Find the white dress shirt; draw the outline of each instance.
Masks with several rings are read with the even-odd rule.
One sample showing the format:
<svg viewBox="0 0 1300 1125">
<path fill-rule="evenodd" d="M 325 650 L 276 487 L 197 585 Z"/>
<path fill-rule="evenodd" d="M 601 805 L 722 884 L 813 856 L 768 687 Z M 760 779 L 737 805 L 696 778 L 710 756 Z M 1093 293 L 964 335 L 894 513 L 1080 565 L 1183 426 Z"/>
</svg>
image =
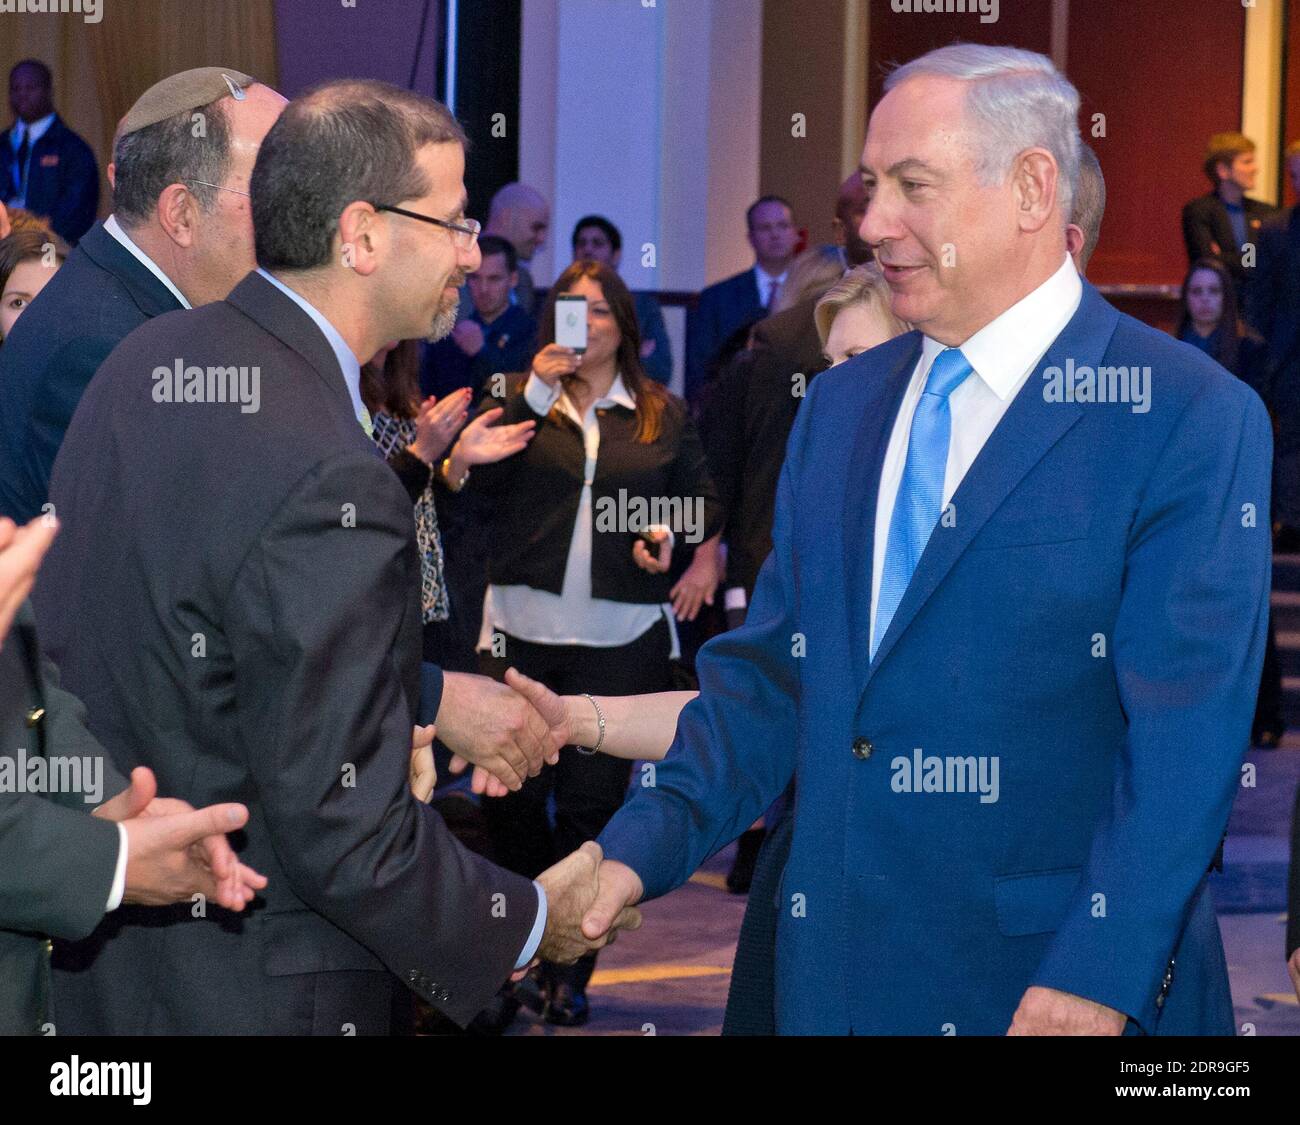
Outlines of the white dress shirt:
<svg viewBox="0 0 1300 1125">
<path fill-rule="evenodd" d="M 560 595 L 524 585 L 490 586 L 485 604 L 484 635 L 494 628 L 518 638 L 542 644 L 617 647 L 633 642 L 665 617 L 670 631 L 672 658 L 679 656 L 679 646 L 671 606 L 620 602 L 592 597 L 591 573 L 593 534 L 592 487 L 601 440 L 596 410 L 618 405 L 635 411 L 635 400 L 618 374 L 606 395 L 588 405 L 584 416 L 580 416 L 568 396 L 531 373 L 523 390 L 530 409 L 544 417 L 558 401 L 559 409 L 575 422 L 583 432 L 586 456 L 583 483 Z"/>
<path fill-rule="evenodd" d="M 104 230 L 120 244 L 164 284 L 184 309 L 193 307 L 173 282 L 164 272 L 127 234 L 117 221 L 114 215 L 110 215 L 104 222 Z"/>
<path fill-rule="evenodd" d="M 974 371 L 950 396 L 951 430 L 942 501 L 945 508 L 978 455 L 1043 355 L 1075 314 L 1082 297 L 1082 283 L 1068 254 L 1060 268 L 1046 281 L 959 346 Z M 891 519 L 905 464 L 913 416 L 934 359 L 946 346 L 925 336 L 922 349 L 893 426 L 880 476 L 874 532 L 870 636 L 875 636 L 877 606 Z"/>
<path fill-rule="evenodd" d="M 761 306 L 768 307 L 774 304 L 774 299 L 779 300 L 784 286 L 788 277 L 789 269 L 776 276 L 766 273 L 757 263 L 754 268 L 754 272 Z M 770 292 L 773 282 L 777 287 L 774 295 Z"/>
</svg>

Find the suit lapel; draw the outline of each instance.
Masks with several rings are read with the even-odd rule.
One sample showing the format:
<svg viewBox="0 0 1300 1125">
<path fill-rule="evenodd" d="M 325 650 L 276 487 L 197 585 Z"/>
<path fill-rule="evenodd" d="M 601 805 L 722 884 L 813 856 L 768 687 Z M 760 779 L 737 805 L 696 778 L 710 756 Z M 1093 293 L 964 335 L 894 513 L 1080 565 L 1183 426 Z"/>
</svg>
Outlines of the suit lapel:
<svg viewBox="0 0 1300 1125">
<path fill-rule="evenodd" d="M 149 318 L 183 308 L 169 289 L 128 250 L 105 230 L 102 222 L 97 222 L 79 241 L 73 253 L 84 253 L 101 269 L 117 278 L 127 289 L 135 303 L 145 317 Z"/>
<path fill-rule="evenodd" d="M 936 526 L 866 676 L 867 683 L 973 539 L 1020 482 L 1083 414 L 1079 404 L 1045 401 L 1042 372 L 1050 366 L 1065 368 L 1067 356 L 1077 364 L 1096 367 L 1102 359 L 1119 316 L 1086 281 L 1082 299 L 1076 313 L 1042 358 L 1005 413 L 952 497 L 955 519 L 953 526 Z M 878 487 L 879 469 L 872 477 Z"/>
<path fill-rule="evenodd" d="M 877 500 L 881 470 L 897 414 L 921 352 L 921 333 L 913 332 L 910 344 L 883 378 L 873 379 L 869 386 L 871 394 L 864 405 L 848 466 L 843 525 L 844 569 L 848 617 L 856 683 L 864 683 L 869 656 L 871 596 L 873 581 L 874 542 Z"/>
<path fill-rule="evenodd" d="M 354 418 L 354 409 L 344 376 L 331 346 L 317 325 L 299 306 L 254 270 L 236 286 L 227 299 L 229 303 L 302 357 L 321 379 L 336 403 L 345 409 L 349 418 Z"/>
</svg>

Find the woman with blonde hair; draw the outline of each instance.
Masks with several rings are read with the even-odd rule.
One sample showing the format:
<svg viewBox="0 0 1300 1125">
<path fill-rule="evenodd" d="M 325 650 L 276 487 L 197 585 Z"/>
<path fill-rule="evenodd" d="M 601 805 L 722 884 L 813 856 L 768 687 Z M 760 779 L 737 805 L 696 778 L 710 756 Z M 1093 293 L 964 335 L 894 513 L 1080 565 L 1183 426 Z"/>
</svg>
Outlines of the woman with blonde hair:
<svg viewBox="0 0 1300 1125">
<path fill-rule="evenodd" d="M 821 297 L 814 310 L 814 319 L 828 365 L 834 366 L 910 330 L 910 326 L 892 313 L 890 291 L 878 264 L 873 261 L 856 267 L 848 272 Z"/>
</svg>

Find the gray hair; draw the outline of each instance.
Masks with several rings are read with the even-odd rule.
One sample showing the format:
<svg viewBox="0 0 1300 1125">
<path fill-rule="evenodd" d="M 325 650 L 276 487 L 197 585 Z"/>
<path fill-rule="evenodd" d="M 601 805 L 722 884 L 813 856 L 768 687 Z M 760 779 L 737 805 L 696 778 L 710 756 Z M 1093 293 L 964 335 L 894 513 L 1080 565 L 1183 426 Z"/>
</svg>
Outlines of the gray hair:
<svg viewBox="0 0 1300 1125">
<path fill-rule="evenodd" d="M 220 99 L 205 106 L 183 111 L 117 139 L 114 149 L 115 181 L 113 192 L 113 213 L 128 230 L 148 221 L 154 213 L 160 194 L 171 184 L 184 183 L 204 213 L 211 213 L 216 205 L 219 189 L 205 185 L 222 184 L 226 178 L 230 159 L 230 126 Z M 195 135 L 192 118 L 201 113 L 205 119 L 202 135 Z"/>
<path fill-rule="evenodd" d="M 957 44 L 932 51 L 892 71 L 883 85 L 886 93 L 909 78 L 923 76 L 946 77 L 969 83 L 965 106 L 971 122 L 981 136 L 975 162 L 982 181 L 988 185 L 1005 180 L 1016 157 L 1030 148 L 1043 148 L 1052 154 L 1060 171 L 1057 200 L 1063 224 L 1070 220 L 1079 172 L 1080 138 L 1077 119 L 1080 105 L 1079 93 L 1046 56 L 1022 49 L 968 44 Z"/>
</svg>

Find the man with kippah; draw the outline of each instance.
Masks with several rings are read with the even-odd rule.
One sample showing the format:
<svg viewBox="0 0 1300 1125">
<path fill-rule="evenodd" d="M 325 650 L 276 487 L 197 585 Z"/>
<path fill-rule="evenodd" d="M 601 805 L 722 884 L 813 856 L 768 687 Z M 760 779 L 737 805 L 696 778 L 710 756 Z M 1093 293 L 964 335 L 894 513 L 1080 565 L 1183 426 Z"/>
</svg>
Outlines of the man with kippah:
<svg viewBox="0 0 1300 1125">
<path fill-rule="evenodd" d="M 143 94 L 119 124 L 113 152 L 114 211 L 107 220 L 92 227 L 7 340 L 0 366 L 0 513 L 24 523 L 44 510 L 52 466 L 82 393 L 102 361 L 130 332 L 156 314 L 220 301 L 255 264 L 248 187 L 259 146 L 286 103 L 279 93 L 231 68 L 209 67 L 182 72 L 160 81 Z"/>
</svg>

